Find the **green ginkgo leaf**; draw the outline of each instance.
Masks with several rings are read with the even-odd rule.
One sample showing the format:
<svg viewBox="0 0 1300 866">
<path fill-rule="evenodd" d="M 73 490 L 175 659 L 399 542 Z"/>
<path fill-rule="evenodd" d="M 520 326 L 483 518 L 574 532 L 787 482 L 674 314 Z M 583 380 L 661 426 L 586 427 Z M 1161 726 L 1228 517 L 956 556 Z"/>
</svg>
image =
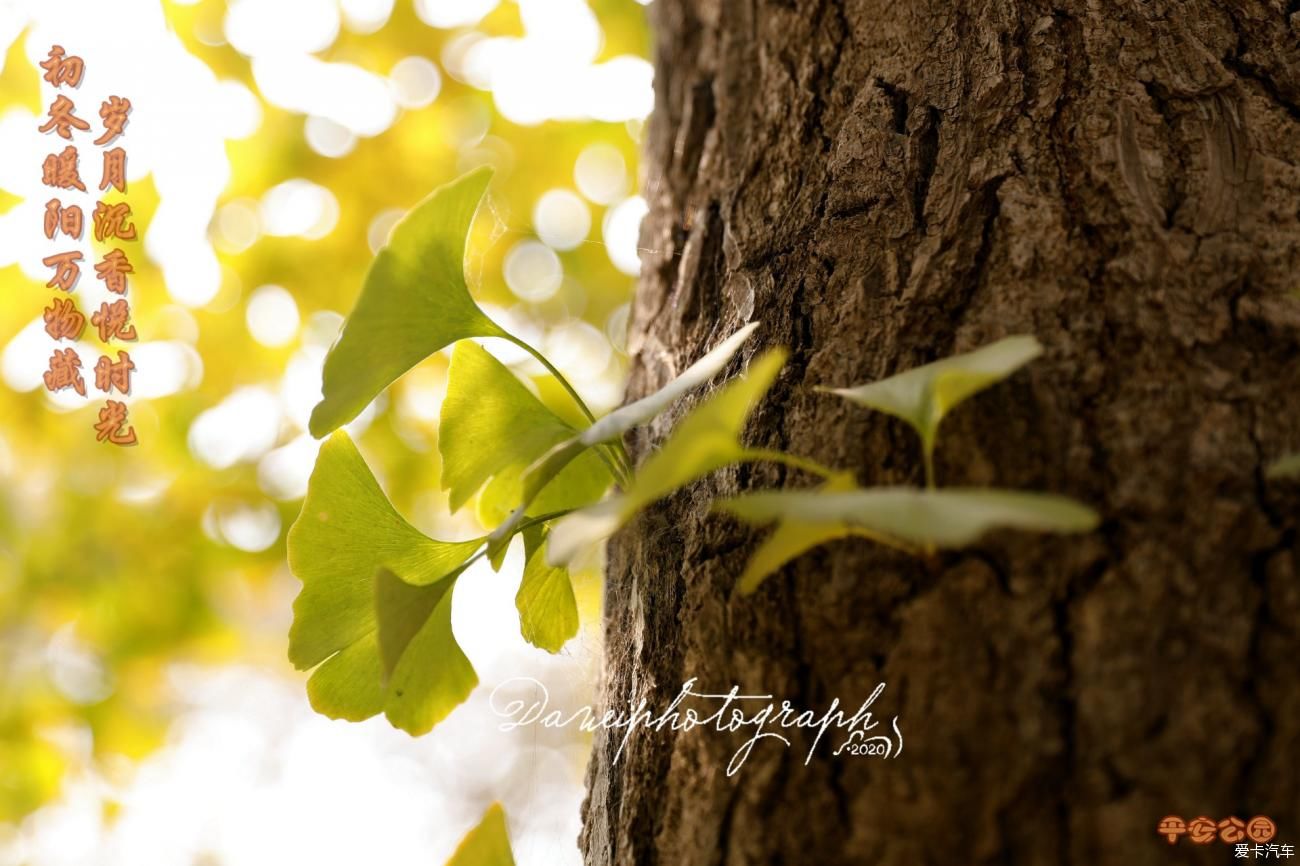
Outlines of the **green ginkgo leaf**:
<svg viewBox="0 0 1300 866">
<path fill-rule="evenodd" d="M 374 578 L 379 567 L 387 568 L 408 584 L 429 585 L 453 573 L 482 546 L 482 539 L 459 542 L 443 542 L 428 538 L 410 525 L 393 508 L 346 432 L 337 431 L 321 446 L 299 517 L 288 532 L 287 549 L 291 571 L 304 583 L 294 605 L 295 619 L 290 632 L 290 660 L 300 669 L 309 669 L 374 628 Z"/>
<path fill-rule="evenodd" d="M 427 720 L 440 718 L 469 694 L 473 673 L 462 655 L 449 650 L 451 585 L 484 541 L 438 542 L 413 529 L 392 507 L 347 434 L 339 430 L 322 445 L 301 512 L 287 536 L 290 568 L 304 585 L 294 604 L 294 621 L 290 631 L 289 659 L 299 670 L 315 669 L 307 687 L 314 708 L 331 717 L 361 720 L 384 710 L 393 723 L 413 733 L 424 733 Z M 404 695 L 395 694 L 404 665 L 431 670 Z M 438 655 L 419 655 L 432 644 Z M 446 629 L 437 624 L 445 613 Z M 448 706 L 453 694 L 461 696 Z"/>
<path fill-rule="evenodd" d="M 556 521 L 547 546 L 548 560 L 552 565 L 565 565 L 583 549 L 610 535 L 641 509 L 687 483 L 727 464 L 747 459 L 750 453 L 739 442 L 740 432 L 750 412 L 771 386 L 785 359 L 785 350 L 776 349 L 767 352 L 753 362 L 745 375 L 731 382 L 703 401 L 680 421 L 660 450 L 645 461 L 626 491 Z"/>
<path fill-rule="evenodd" d="M 832 527 L 845 526 L 906 548 L 912 546 L 953 548 L 971 544 L 987 532 L 1000 529 L 1064 533 L 1088 532 L 1095 528 L 1099 518 L 1095 511 L 1071 499 L 1053 494 L 974 488 L 946 488 L 937 490 L 896 487 L 834 492 L 811 490 L 758 492 L 720 501 L 716 507 L 758 524 L 791 519 L 804 523 Z"/>
<path fill-rule="evenodd" d="M 928 465 L 940 422 L 953 407 L 982 390 L 1006 378 L 1042 353 L 1042 346 L 1034 336 L 1023 335 L 1009 337 L 971 352 L 950 357 L 868 384 L 844 389 L 824 389 L 864 406 L 891 414 L 909 423 L 921 437 Z"/>
<path fill-rule="evenodd" d="M 804 552 L 827 542 L 855 534 L 853 528 L 846 523 L 806 521 L 796 513 L 779 520 L 776 527 L 751 556 L 737 585 L 743 595 L 752 594 L 767 577 Z M 824 492 L 845 492 L 855 488 L 852 473 L 837 473 L 817 490 Z"/>
<path fill-rule="evenodd" d="M 487 811 L 479 824 L 470 831 L 462 840 L 446 866 L 515 866 L 505 816 L 500 804 L 494 803 Z"/>
<path fill-rule="evenodd" d="M 414 736 L 426 733 L 466 699 L 478 682 L 474 669 L 454 638 L 450 619 L 455 577 L 424 587 L 412 587 L 381 568 L 376 589 L 376 628 L 323 662 L 308 679 L 308 693 L 313 709 L 329 717 L 359 722 L 383 711 L 390 723 Z"/>
<path fill-rule="evenodd" d="M 522 510 L 522 516 L 533 517 L 581 508 L 598 501 L 611 485 L 612 479 L 606 464 L 594 450 L 588 450 L 571 462 L 542 489 Z M 509 520 L 511 532 L 520 522 L 512 519 L 514 514 L 524 500 L 522 467 L 514 466 L 497 474 L 481 491 L 477 504 L 477 517 L 484 526 L 501 526 Z"/>
<path fill-rule="evenodd" d="M 753 322 L 741 328 L 703 356 L 662 388 L 650 395 L 618 409 L 598 420 L 580 434 L 559 443 L 529 467 L 523 476 L 522 503 L 531 503 L 571 462 L 588 453 L 591 448 L 606 443 L 619 442 L 626 432 L 655 418 L 681 397 L 705 383 L 722 370 L 761 323 Z M 494 536 L 507 534 L 512 528 L 513 523 L 506 523 Z M 525 509 L 520 509 L 511 520 L 516 523 L 524 514 Z M 526 513 L 536 513 L 534 509 L 528 509 Z"/>
<path fill-rule="evenodd" d="M 358 722 L 371 718 L 383 711 L 387 695 L 386 679 L 378 646 L 376 633 L 373 629 L 328 658 L 314 669 L 306 684 L 310 704 L 315 711 L 329 718 Z"/>
<path fill-rule="evenodd" d="M 376 632 L 386 685 L 396 666 L 416 635 L 425 624 L 438 603 L 452 590 L 455 580 L 442 580 L 429 586 L 416 586 L 406 583 L 388 569 L 382 567 L 377 570 L 374 582 L 374 601 L 376 616 Z"/>
<path fill-rule="evenodd" d="M 395 665 L 389 678 L 384 710 L 390 724 L 413 735 L 420 735 L 429 731 L 459 705 L 465 701 L 478 683 L 476 673 L 454 637 L 451 621 L 454 580 L 448 580 L 446 588 L 434 605 L 426 621 L 412 637 Z"/>
<path fill-rule="evenodd" d="M 319 438 L 352 420 L 387 386 L 430 354 L 464 338 L 508 335 L 487 317 L 472 299 L 464 278 L 464 257 L 470 227 L 491 176 L 491 169 L 481 167 L 435 190 L 395 225 L 387 245 L 380 250 L 367 273 L 359 299 L 324 364 L 321 402 L 314 408 L 309 425 L 312 435 Z"/>
<path fill-rule="evenodd" d="M 439 449 L 443 460 L 441 484 L 448 491 L 451 510 L 456 511 L 491 478 L 513 468 L 516 480 L 523 469 L 556 444 L 575 435 L 576 431 L 551 411 L 505 366 L 479 345 L 468 341 L 457 344 L 453 353 L 448 375 L 447 393 L 441 411 L 439 430 Z"/>
<path fill-rule="evenodd" d="M 579 631 L 579 613 L 569 573 L 566 568 L 551 566 L 546 562 L 544 546 L 538 546 L 528 558 L 515 602 L 519 613 L 521 634 L 529 643 L 555 654 Z"/>
<path fill-rule="evenodd" d="M 1300 453 L 1282 457 L 1270 465 L 1266 471 L 1266 476 L 1271 479 L 1276 478 L 1291 477 L 1300 475 Z"/>
<path fill-rule="evenodd" d="M 479 680 L 453 635 L 450 618 L 455 577 L 424 587 L 412 587 L 381 568 L 376 581 L 376 628 L 319 665 L 308 680 L 308 694 L 313 709 L 328 717 L 360 722 L 383 711 L 392 725 L 415 736 L 429 731 L 467 698 Z"/>
</svg>

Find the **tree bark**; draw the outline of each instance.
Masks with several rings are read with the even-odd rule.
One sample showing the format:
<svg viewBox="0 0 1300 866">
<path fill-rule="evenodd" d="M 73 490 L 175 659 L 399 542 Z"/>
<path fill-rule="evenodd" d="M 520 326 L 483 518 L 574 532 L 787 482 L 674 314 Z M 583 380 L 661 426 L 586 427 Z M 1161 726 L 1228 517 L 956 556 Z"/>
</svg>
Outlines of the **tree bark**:
<svg viewBox="0 0 1300 866">
<path fill-rule="evenodd" d="M 858 703 L 885 681 L 876 713 L 899 717 L 906 748 L 896 761 L 835 757 L 824 743 L 804 766 L 809 737 L 759 745 L 735 777 L 724 770 L 744 734 L 637 732 L 616 761 L 621 732 L 597 735 L 582 840 L 587 864 L 1102 864 L 1226 862 L 1234 852 L 1220 842 L 1171 850 L 1155 829 L 1162 816 L 1272 816 L 1282 841 L 1300 845 L 1300 579 L 1296 536 L 1300 484 L 1264 479 L 1268 461 L 1300 446 L 1300 300 L 1300 111 L 1300 6 L 1294 1 L 784 0 L 655 0 L 657 108 L 648 127 L 644 269 L 632 316 L 630 398 L 650 393 L 747 320 L 764 324 L 720 382 L 766 345 L 788 345 L 792 359 L 746 429 L 745 440 L 855 470 L 860 485 L 921 483 L 921 452 L 903 423 L 813 390 L 866 382 L 1016 333 L 1035 334 L 1046 356 L 945 419 L 936 462 L 941 485 L 997 485 L 1064 493 L 1096 506 L 1105 521 L 1091 536 L 996 535 L 975 548 L 923 562 L 853 539 L 804 555 L 747 598 L 734 585 L 760 533 L 707 511 L 714 496 L 813 481 L 766 463 L 723 469 L 656 506 L 609 544 L 605 701 L 614 708 L 641 697 L 662 708 L 692 676 L 704 690 L 767 693 L 807 708 Z M 655 448 L 699 394 L 628 440 L 638 460 Z"/>
</svg>

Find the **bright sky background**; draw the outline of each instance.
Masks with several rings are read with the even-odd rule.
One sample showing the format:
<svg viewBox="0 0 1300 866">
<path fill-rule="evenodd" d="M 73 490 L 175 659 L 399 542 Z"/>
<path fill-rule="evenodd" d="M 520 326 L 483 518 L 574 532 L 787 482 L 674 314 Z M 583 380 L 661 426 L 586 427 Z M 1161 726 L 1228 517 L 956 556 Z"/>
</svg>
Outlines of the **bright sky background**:
<svg viewBox="0 0 1300 866">
<path fill-rule="evenodd" d="M 174 667 L 170 677 L 180 709 L 165 746 L 115 782 L 110 773 L 94 773 L 71 781 L 61 801 L 38 812 L 12 838 L 0 840 L 2 866 L 219 866 L 283 866 L 290 863 L 336 866 L 376 863 L 386 866 L 427 866 L 442 863 L 493 800 L 504 803 L 518 865 L 557 866 L 582 862 L 576 845 L 587 742 L 579 737 L 532 727 L 501 733 L 488 704 L 492 687 L 518 676 L 545 682 L 552 706 L 572 710 L 589 702 L 600 655 L 595 639 L 585 632 L 555 658 L 526 645 L 499 611 L 512 609 L 520 563 L 514 562 L 495 575 L 486 570 L 468 574 L 458 583 L 454 627 L 482 682 L 471 698 L 431 733 L 415 740 L 378 718 L 359 724 L 328 720 L 310 711 L 300 682 L 268 669 L 239 665 L 216 668 Z M 61 660 L 69 677 L 87 676 L 73 650 Z M 119 804 L 112 820 L 105 820 L 104 802 Z"/>
</svg>

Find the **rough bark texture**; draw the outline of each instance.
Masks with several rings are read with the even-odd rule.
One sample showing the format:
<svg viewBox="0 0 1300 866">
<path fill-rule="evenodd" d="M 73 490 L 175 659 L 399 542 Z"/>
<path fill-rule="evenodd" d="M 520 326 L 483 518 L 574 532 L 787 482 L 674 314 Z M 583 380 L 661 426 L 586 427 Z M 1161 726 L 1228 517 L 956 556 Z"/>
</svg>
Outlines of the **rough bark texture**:
<svg viewBox="0 0 1300 866">
<path fill-rule="evenodd" d="M 806 555 L 746 599 L 734 587 L 758 533 L 706 511 L 713 496 L 810 480 L 767 464 L 725 469 L 660 504 L 611 543 L 607 595 L 607 700 L 668 702 L 688 676 L 720 692 L 735 684 L 814 708 L 863 699 L 880 680 L 890 686 L 875 709 L 901 718 L 906 752 L 894 762 L 834 756 L 824 745 L 804 767 L 806 743 L 760 745 L 737 776 L 724 769 L 739 740 L 710 732 L 637 734 L 616 763 L 617 734 L 596 740 L 582 842 L 588 864 L 1114 864 L 1230 861 L 1227 845 L 1168 847 L 1154 832 L 1162 815 L 1273 816 L 1282 842 L 1300 843 L 1300 484 L 1264 480 L 1262 466 L 1300 443 L 1300 289 L 1300 3 L 1194 0 L 863 0 L 853 1 L 655 0 L 658 105 L 648 135 L 646 264 L 633 314 L 631 397 L 653 390 L 746 320 L 764 321 L 745 358 L 767 345 L 789 345 L 793 358 L 750 424 L 745 438 L 857 471 L 860 484 L 919 483 L 917 443 L 901 423 L 812 390 L 861 383 L 1017 332 L 1038 335 L 1047 356 L 948 417 L 936 459 L 941 482 L 1064 492 L 1096 506 L 1106 518 L 1098 533 L 1079 537 L 1001 536 L 930 565 L 851 540 Z M 694 401 L 688 400 L 628 443 L 643 459 Z"/>
</svg>

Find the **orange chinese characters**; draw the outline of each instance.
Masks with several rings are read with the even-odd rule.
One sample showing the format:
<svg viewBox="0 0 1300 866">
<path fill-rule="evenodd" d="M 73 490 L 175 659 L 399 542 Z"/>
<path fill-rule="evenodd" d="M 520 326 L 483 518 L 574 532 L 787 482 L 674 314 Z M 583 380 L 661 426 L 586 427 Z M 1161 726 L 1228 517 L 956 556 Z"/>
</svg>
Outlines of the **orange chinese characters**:
<svg viewBox="0 0 1300 866">
<path fill-rule="evenodd" d="M 1276 834 L 1276 825 L 1271 819 L 1260 814 L 1247 822 L 1245 833 L 1255 843 L 1262 844 L 1270 841 Z"/>
<path fill-rule="evenodd" d="M 82 209 L 75 205 L 64 207 L 59 199 L 55 198 L 47 202 L 44 221 L 44 231 L 47 238 L 53 240 L 59 231 L 74 239 L 80 239 L 84 224 L 84 217 Z"/>
<path fill-rule="evenodd" d="M 100 241 L 113 238 L 125 240 L 136 240 L 136 228 L 128 222 L 131 215 L 131 210 L 128 204 L 124 202 L 109 205 L 101 201 L 97 203 L 93 215 L 95 240 Z"/>
<path fill-rule="evenodd" d="M 127 287 L 127 279 L 126 275 L 134 273 L 133 266 L 121 249 L 114 249 L 105 255 L 104 259 L 99 263 L 95 265 L 96 276 L 105 282 L 108 291 L 121 295 L 125 294 Z"/>
<path fill-rule="evenodd" d="M 112 362 L 108 356 L 100 356 L 95 368 L 95 382 L 96 388 L 110 394 L 115 389 L 124 395 L 130 392 L 130 374 L 135 369 L 135 365 L 127 352 L 118 350 L 118 362 Z"/>
<path fill-rule="evenodd" d="M 126 163 L 126 152 L 121 146 L 103 152 L 103 168 L 102 179 L 98 189 L 105 190 L 111 186 L 122 192 L 126 192 L 127 186 L 125 169 Z"/>
<path fill-rule="evenodd" d="M 99 310 L 92 314 L 91 322 L 98 329 L 99 339 L 106 343 L 114 339 L 124 341 L 135 341 L 137 336 L 133 325 L 129 324 L 130 310 L 126 300 L 119 300 L 111 304 L 105 302 L 101 304 Z"/>
<path fill-rule="evenodd" d="M 104 407 L 99 412 L 99 423 L 95 423 L 95 440 L 101 442 L 107 441 L 117 445 L 135 445 L 135 429 L 133 425 L 126 429 L 126 433 L 122 433 L 122 429 L 126 424 L 126 403 L 117 403 L 117 400 L 104 400 Z"/>
<path fill-rule="evenodd" d="M 49 119 L 46 123 L 39 127 L 38 131 L 43 134 L 53 130 L 59 136 L 69 140 L 72 138 L 72 129 L 75 128 L 80 131 L 88 131 L 91 127 L 86 121 L 74 115 L 75 106 L 72 100 L 64 95 L 59 95 L 51 105 L 47 112 Z"/>
<path fill-rule="evenodd" d="M 42 258 L 42 263 L 55 269 L 54 275 L 46 285 L 50 288 L 59 288 L 66 292 L 72 291 L 80 275 L 80 269 L 78 263 L 83 257 L 80 251 L 70 251 Z"/>
<path fill-rule="evenodd" d="M 60 350 L 56 349 L 50 359 L 49 366 L 43 377 L 46 387 L 49 391 L 54 392 L 70 387 L 74 388 L 83 398 L 86 394 L 85 384 L 80 371 L 82 364 L 78 355 L 72 348 Z"/>
<path fill-rule="evenodd" d="M 1228 817 L 1218 822 L 1219 837 L 1222 842 L 1232 844 L 1243 841 L 1245 837 L 1245 823 L 1240 819 L 1236 817 Z"/>
<path fill-rule="evenodd" d="M 123 403 L 112 400 L 107 400 L 105 406 L 98 411 L 99 420 L 94 426 L 97 434 L 96 439 L 101 442 L 106 441 L 118 445 L 135 445 L 137 440 L 135 432 L 133 427 L 129 427 L 125 433 L 121 432 L 127 421 L 127 408 Z"/>
<path fill-rule="evenodd" d="M 85 193 L 86 188 L 80 178 L 78 168 L 78 152 L 74 146 L 69 145 L 59 154 L 50 154 L 46 156 L 43 165 L 43 183 L 48 186 L 65 189 L 77 189 Z"/>
<path fill-rule="evenodd" d="M 1209 844 L 1217 837 L 1217 826 L 1214 820 L 1206 816 L 1200 816 L 1189 822 L 1187 829 L 1188 838 L 1195 844 Z"/>
<path fill-rule="evenodd" d="M 46 324 L 44 329 L 49 336 L 56 340 L 65 339 L 78 339 L 85 325 L 85 316 L 77 310 L 72 300 L 54 298 L 50 307 L 44 308 L 43 319 Z"/>
<path fill-rule="evenodd" d="M 1186 834 L 1187 830 L 1186 824 L 1181 817 L 1174 815 L 1170 815 L 1163 818 L 1159 823 L 1157 829 L 1158 834 L 1165 836 L 1170 845 L 1176 844 L 1180 836 Z"/>
<path fill-rule="evenodd" d="M 100 106 L 99 115 L 103 121 L 104 133 L 93 143 L 98 146 L 106 144 L 119 135 L 123 133 L 131 108 L 130 100 L 122 97 L 112 96 Z"/>
<path fill-rule="evenodd" d="M 53 45 L 47 58 L 38 65 L 47 71 L 42 78 L 57 88 L 65 84 L 74 88 L 79 86 L 84 73 L 84 61 L 78 56 L 65 56 L 65 52 L 62 46 Z"/>
</svg>

